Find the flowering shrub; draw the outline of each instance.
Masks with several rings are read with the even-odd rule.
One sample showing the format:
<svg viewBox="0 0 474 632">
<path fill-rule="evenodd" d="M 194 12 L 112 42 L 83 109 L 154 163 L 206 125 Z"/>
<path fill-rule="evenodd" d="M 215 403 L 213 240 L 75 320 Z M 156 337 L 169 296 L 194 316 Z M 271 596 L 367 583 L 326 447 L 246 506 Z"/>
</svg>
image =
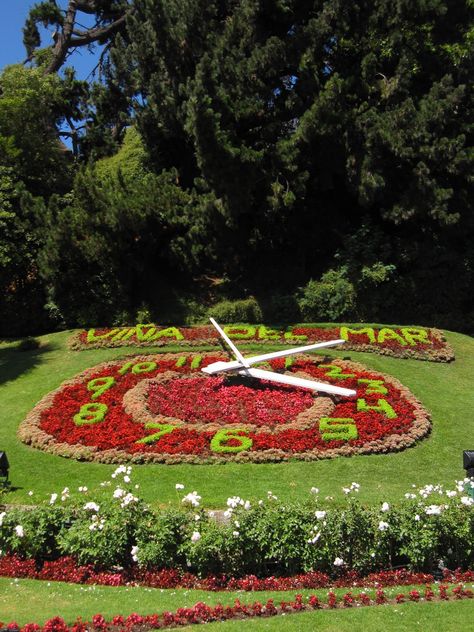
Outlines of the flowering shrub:
<svg viewBox="0 0 474 632">
<path fill-rule="evenodd" d="M 322 359 L 302 355 L 288 360 L 278 359 L 271 362 L 273 370 L 290 372 L 357 390 L 357 396 L 344 399 L 311 393 L 283 385 L 267 384 L 238 377 L 204 377 L 199 368 L 222 358 L 215 354 L 187 354 L 144 355 L 102 364 L 87 370 L 43 398 L 20 425 L 19 436 L 24 442 L 53 453 L 82 460 L 94 460 L 108 463 L 125 461 L 140 462 L 188 463 L 234 461 L 278 461 L 294 458 L 309 460 L 404 449 L 426 435 L 430 428 L 429 415 L 408 389 L 393 378 L 348 361 L 336 360 L 326 364 Z"/>
<path fill-rule="evenodd" d="M 348 350 L 367 351 L 402 357 L 407 357 L 425 360 L 448 362 L 454 359 L 454 352 L 446 342 L 443 334 L 440 330 L 417 327 L 406 327 L 394 328 L 388 327 L 376 328 L 363 326 L 351 327 L 343 326 L 339 327 L 291 326 L 284 330 L 271 329 L 264 325 L 228 325 L 223 328 L 230 338 L 243 343 L 284 344 L 292 344 L 307 343 L 342 338 L 347 341 L 343 348 Z M 196 345 L 218 345 L 219 335 L 212 326 L 180 327 L 162 327 L 152 324 L 139 324 L 133 327 L 123 327 L 83 330 L 76 333 L 69 341 L 70 348 L 77 350 L 92 348 L 126 346 L 161 346 L 169 344 Z"/>
</svg>

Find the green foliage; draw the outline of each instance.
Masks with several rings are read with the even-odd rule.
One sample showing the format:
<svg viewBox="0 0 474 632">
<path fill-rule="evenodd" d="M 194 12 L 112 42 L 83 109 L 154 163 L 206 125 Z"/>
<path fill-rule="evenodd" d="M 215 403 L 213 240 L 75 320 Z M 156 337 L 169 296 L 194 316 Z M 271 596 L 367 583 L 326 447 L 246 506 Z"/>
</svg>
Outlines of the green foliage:
<svg viewBox="0 0 474 632">
<path fill-rule="evenodd" d="M 280 294 L 276 293 L 262 301 L 263 307 L 263 322 L 286 323 L 295 323 L 301 321 L 301 314 L 298 303 L 297 296 L 286 294 Z"/>
<path fill-rule="evenodd" d="M 143 521 L 150 521 L 150 515 L 147 506 L 132 494 L 129 475 L 131 470 L 123 467 L 116 470 L 115 475 L 124 473 L 124 483 L 118 484 L 113 492 L 109 488 L 111 481 L 104 482 L 103 490 L 94 494 L 92 502 L 89 496 L 78 497 L 68 500 L 62 496 L 72 515 L 70 523 L 57 534 L 57 546 L 63 555 L 73 555 L 81 564 L 94 564 L 100 567 L 110 567 L 117 564 L 127 566 L 132 562 L 131 549 Z"/>
<path fill-rule="evenodd" d="M 63 78 L 47 74 L 57 60 L 60 68 L 70 46 L 41 48 L 38 24 L 54 25 L 60 42 L 66 27 L 64 13 L 53 0 L 43 0 L 30 8 L 23 39 L 35 67 L 9 66 L 0 77 L 0 166 L 12 171 L 2 175 L 0 223 L 7 225 L 8 239 L 0 244 L 0 267 L 24 237 L 30 238 L 34 268 L 13 263 L 15 274 L 5 273 L 3 312 L 16 315 L 23 331 L 29 327 L 23 295 L 34 295 L 33 322 L 42 325 L 38 307 L 46 303 L 56 322 L 91 324 L 132 321 L 143 303 L 151 314 L 166 319 L 178 313 L 189 322 L 202 318 L 214 278 L 227 278 L 235 291 L 226 297 L 279 295 L 296 299 L 267 300 L 267 310 L 291 321 L 301 308 L 303 318 L 343 318 L 352 313 L 359 318 L 425 322 L 474 328 L 472 288 L 474 276 L 472 201 L 472 75 L 473 7 L 471 0 L 337 3 L 327 0 L 254 3 L 250 0 L 100 0 L 84 7 L 100 27 L 106 27 L 129 10 L 128 21 L 99 40 L 108 47 L 101 62 L 102 82 L 87 86 L 67 70 Z M 79 170 L 58 140 L 58 128 L 68 121 L 75 159 L 84 163 Z M 21 205 L 22 190 L 35 197 Z"/>
<path fill-rule="evenodd" d="M 38 251 L 43 240 L 45 200 L 55 192 L 64 192 L 70 184 L 70 161 L 65 155 L 57 138 L 56 125 L 61 120 L 60 109 L 68 102 L 63 111 L 73 114 L 75 109 L 74 95 L 78 89 L 73 77 L 61 82 L 57 76 L 45 77 L 40 69 L 30 69 L 19 66 L 8 66 L 0 76 L 0 230 L 0 331 L 2 335 L 18 335 L 36 332 L 54 323 L 43 310 L 46 295 L 38 269 Z"/>
<path fill-rule="evenodd" d="M 122 144 L 116 153 L 112 156 L 97 161 L 94 166 L 96 178 L 102 182 L 108 182 L 113 181 L 120 177 L 126 182 L 132 182 L 135 178 L 142 179 L 145 171 L 146 157 L 146 152 L 139 134 L 135 127 L 131 126 L 126 130 Z"/>
<path fill-rule="evenodd" d="M 207 520 L 195 526 L 200 537 L 196 542 L 191 539 L 193 531 L 189 530 L 188 537 L 181 547 L 182 552 L 185 556 L 189 568 L 203 575 L 223 572 L 228 573 L 239 572 L 244 562 L 245 554 L 241 546 L 232 535 L 232 528 L 227 525 L 219 525 L 215 520 Z"/>
<path fill-rule="evenodd" d="M 0 521 L 0 536 L 1 548 L 23 557 L 36 559 L 40 561 L 53 557 L 57 557 L 59 553 L 58 540 L 60 532 L 70 526 L 71 512 L 61 507 L 52 507 L 44 505 L 32 508 L 27 511 L 23 509 L 14 509 L 5 513 Z"/>
<path fill-rule="evenodd" d="M 131 130 L 126 134 L 122 150 L 116 156 L 99 161 L 97 165 L 81 169 L 76 177 L 72 195 L 64 198 L 55 197 L 51 200 L 46 220 L 47 234 L 39 259 L 42 273 L 51 290 L 51 298 L 58 306 L 66 321 L 84 326 L 126 320 L 145 302 L 152 312 L 160 313 L 159 306 L 167 292 L 171 279 L 178 279 L 182 270 L 193 265 L 193 253 L 186 250 L 183 235 L 190 220 L 188 210 L 192 195 L 176 187 L 176 174 L 172 171 L 154 175 L 143 165 L 143 152 L 137 133 Z"/>
<path fill-rule="evenodd" d="M 59 26 L 63 24 L 63 15 L 60 9 L 53 0 L 47 0 L 36 4 L 30 9 L 28 17 L 23 30 L 23 41 L 28 55 L 31 55 L 36 47 L 40 45 L 41 41 L 37 25 L 39 21 L 45 26 L 50 24 Z"/>
<path fill-rule="evenodd" d="M 304 319 L 308 321 L 335 321 L 347 319 L 351 314 L 353 310 L 355 302 L 355 292 L 354 287 L 347 277 L 347 271 L 344 267 L 337 270 L 330 270 L 323 274 L 320 281 L 311 280 L 301 291 L 299 302 L 299 307 Z"/>
<path fill-rule="evenodd" d="M 117 507 L 105 507 L 101 504 L 101 514 L 98 515 L 90 511 L 87 513 L 83 510 L 77 513 L 71 525 L 60 533 L 58 539 L 58 547 L 62 554 L 74 556 L 81 564 L 95 563 L 98 567 L 110 567 L 116 564 L 122 564 L 129 559 L 131 547 L 130 529 L 132 525 L 123 512 L 117 511 Z M 95 522 L 94 517 L 98 518 Z"/>
<path fill-rule="evenodd" d="M 183 543 L 189 536 L 189 519 L 185 511 L 169 509 L 148 515 L 147 519 L 141 522 L 137 530 L 136 537 L 137 555 L 139 565 L 148 568 L 162 568 L 171 567 L 185 563 L 185 557 L 182 550 Z M 205 514 L 197 514 L 204 522 Z"/>
<path fill-rule="evenodd" d="M 42 212 L 42 204 L 40 199 L 32 197 L 25 189 L 24 184 L 17 179 L 14 168 L 0 165 L 0 335 L 20 335 L 31 332 L 35 332 L 47 324 L 47 319 L 41 312 L 45 297 L 38 276 L 36 256 L 40 239 L 37 222 Z"/>
<path fill-rule="evenodd" d="M 61 80 L 56 76 L 45 76 L 41 70 L 14 65 L 6 67 L 0 77 L 0 88 L 1 92 L 0 105 L 0 163 L 14 169 L 16 177 L 24 182 L 30 192 L 34 194 L 42 194 L 48 196 L 55 191 L 65 191 L 70 183 L 67 161 L 57 137 L 55 124 L 60 117 L 58 112 L 64 102 L 64 97 Z"/>
<path fill-rule="evenodd" d="M 240 300 L 225 300 L 218 303 L 209 309 L 209 316 L 214 317 L 219 323 L 234 323 L 239 322 L 254 323 L 258 323 L 262 322 L 262 313 L 258 302 L 252 297 Z"/>
<path fill-rule="evenodd" d="M 252 291 L 274 289 L 277 278 L 280 292 L 289 294 L 296 286 L 321 277 L 322 271 L 348 264 L 348 278 L 360 295 L 356 310 L 366 318 L 388 313 L 392 304 L 403 314 L 448 314 L 456 304 L 466 313 L 464 279 L 471 281 L 473 227 L 468 210 L 472 157 L 468 140 L 472 123 L 472 101 L 468 87 L 471 62 L 472 5 L 465 1 L 387 5 L 362 1 L 334 6 L 331 2 L 306 3 L 196 2 L 136 0 L 128 31 L 129 42 L 118 42 L 112 55 L 125 86 L 120 92 L 146 95 L 146 103 L 136 107 L 137 121 L 154 171 L 176 168 L 178 187 L 195 190 L 191 202 L 201 222 L 183 236 L 196 253 L 199 267 L 227 277 Z M 376 234 L 369 257 L 344 257 L 336 264 L 332 263 L 335 253 L 344 251 L 352 235 L 369 222 Z M 439 270 L 448 256 L 456 265 L 456 289 Z M 453 245 L 457 238 L 460 250 L 454 256 Z M 386 266 L 383 275 L 373 265 Z M 330 313 L 345 313 L 340 305 Z"/>
</svg>

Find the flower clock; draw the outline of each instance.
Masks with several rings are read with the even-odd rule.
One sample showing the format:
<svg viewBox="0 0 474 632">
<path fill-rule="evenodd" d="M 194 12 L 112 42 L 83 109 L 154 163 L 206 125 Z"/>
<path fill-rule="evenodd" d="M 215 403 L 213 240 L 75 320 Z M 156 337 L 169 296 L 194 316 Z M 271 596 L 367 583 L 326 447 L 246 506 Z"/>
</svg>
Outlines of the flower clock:
<svg viewBox="0 0 474 632">
<path fill-rule="evenodd" d="M 312 460 L 364 453 L 387 452 L 406 448 L 427 434 L 430 428 L 429 415 L 409 390 L 394 378 L 366 368 L 362 364 L 336 359 L 326 363 L 320 357 L 300 355 L 291 358 L 271 360 L 268 369 L 356 390 L 356 395 L 347 398 L 231 375 L 208 376 L 201 372 L 201 368 L 226 358 L 216 353 L 201 354 L 181 353 L 137 356 L 100 364 L 67 381 L 40 401 L 21 424 L 18 435 L 26 444 L 64 456 L 109 463 L 116 462 L 206 463 L 230 460 L 263 462 L 293 459 Z"/>
</svg>

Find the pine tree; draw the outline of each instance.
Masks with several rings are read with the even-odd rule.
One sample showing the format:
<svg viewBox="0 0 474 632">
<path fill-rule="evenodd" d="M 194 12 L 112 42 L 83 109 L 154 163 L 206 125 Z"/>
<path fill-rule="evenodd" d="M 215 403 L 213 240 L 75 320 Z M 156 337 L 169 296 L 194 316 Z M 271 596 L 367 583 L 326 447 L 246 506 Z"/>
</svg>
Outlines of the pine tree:
<svg viewBox="0 0 474 632">
<path fill-rule="evenodd" d="M 472 161 L 472 91 L 468 81 L 472 67 L 472 6 L 465 0 L 346 2 L 334 0 L 136 0 L 128 29 L 129 45 L 121 51 L 134 67 L 132 86 L 141 93 L 142 103 L 136 108 L 138 123 L 155 170 L 177 168 L 182 189 L 194 189 L 208 234 L 190 233 L 190 239 L 205 239 L 209 256 L 205 264 L 232 277 L 272 285 L 276 276 L 280 283 L 305 280 L 328 269 L 336 250 L 344 252 L 346 237 L 367 222 L 381 227 L 396 244 L 407 243 L 403 251 L 388 261 L 384 252 L 374 252 L 370 257 L 389 263 L 424 266 L 422 254 L 411 249 L 413 238 L 418 235 L 433 254 L 436 242 L 446 236 L 472 235 L 470 196 Z"/>
</svg>

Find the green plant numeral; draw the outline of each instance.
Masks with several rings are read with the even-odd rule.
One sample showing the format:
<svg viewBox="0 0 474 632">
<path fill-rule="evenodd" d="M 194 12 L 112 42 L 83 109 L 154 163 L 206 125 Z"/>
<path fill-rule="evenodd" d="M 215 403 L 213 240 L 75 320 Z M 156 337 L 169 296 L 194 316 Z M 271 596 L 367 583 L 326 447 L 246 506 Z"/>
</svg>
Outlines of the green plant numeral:
<svg viewBox="0 0 474 632">
<path fill-rule="evenodd" d="M 145 361 L 147 362 L 143 362 L 135 364 L 132 368 L 132 373 L 134 374 L 138 374 L 150 372 L 156 369 L 158 363 L 150 361 Z"/>
<path fill-rule="evenodd" d="M 107 405 L 103 403 L 88 403 L 81 406 L 80 411 L 73 418 L 74 423 L 78 426 L 95 424 L 103 421 L 108 409 Z"/>
<path fill-rule="evenodd" d="M 334 418 L 322 417 L 319 422 L 319 428 L 323 441 L 340 440 L 349 440 L 358 438 L 358 432 L 355 420 L 348 418 Z"/>
<path fill-rule="evenodd" d="M 377 405 L 371 406 L 366 403 L 365 399 L 357 399 L 357 412 L 366 412 L 373 411 L 377 412 L 384 413 L 388 419 L 392 419 L 397 418 L 397 414 L 392 407 L 386 400 L 382 399 L 377 399 Z"/>
<path fill-rule="evenodd" d="M 118 372 L 120 375 L 124 375 L 134 364 L 134 362 L 133 361 L 129 361 L 120 368 Z"/>
<path fill-rule="evenodd" d="M 90 380 L 87 384 L 87 389 L 93 392 L 91 399 L 96 399 L 99 397 L 109 389 L 115 384 L 115 379 L 112 377 L 100 377 Z"/>
<path fill-rule="evenodd" d="M 197 355 L 193 357 L 190 367 L 193 371 L 194 370 L 198 369 L 201 364 L 202 360 L 202 356 L 201 355 Z"/>
<path fill-rule="evenodd" d="M 385 395 L 388 394 L 388 389 L 384 385 L 383 380 L 364 379 L 360 378 L 362 379 L 358 379 L 358 383 L 366 384 L 366 393 L 371 394 L 376 393 Z"/>
<path fill-rule="evenodd" d="M 154 422 L 150 422 L 145 424 L 145 429 L 156 429 L 159 431 L 143 438 L 137 441 L 136 440 L 136 444 L 149 444 L 154 443 L 160 439 L 163 436 L 172 432 L 176 427 L 170 424 L 162 424 Z"/>
<path fill-rule="evenodd" d="M 124 375 L 127 371 L 131 370 L 132 374 L 138 374 L 150 372 L 156 369 L 157 365 L 157 362 L 148 361 L 137 363 L 130 361 L 123 365 L 118 372 L 120 375 Z"/>
<path fill-rule="evenodd" d="M 329 365 L 319 365 L 319 368 L 326 369 L 325 376 L 336 379 L 349 379 L 355 377 L 355 374 L 345 373 L 342 372 L 342 368 L 337 365 L 327 364 Z"/>
<path fill-rule="evenodd" d="M 223 429 L 216 432 L 216 434 L 212 437 L 210 445 L 211 451 L 221 453 L 235 453 L 251 449 L 253 442 L 251 438 L 240 433 L 246 433 L 249 431 L 236 429 Z M 230 446 L 225 444 L 230 440 L 236 440 L 240 442 L 240 445 L 234 445 Z"/>
</svg>

